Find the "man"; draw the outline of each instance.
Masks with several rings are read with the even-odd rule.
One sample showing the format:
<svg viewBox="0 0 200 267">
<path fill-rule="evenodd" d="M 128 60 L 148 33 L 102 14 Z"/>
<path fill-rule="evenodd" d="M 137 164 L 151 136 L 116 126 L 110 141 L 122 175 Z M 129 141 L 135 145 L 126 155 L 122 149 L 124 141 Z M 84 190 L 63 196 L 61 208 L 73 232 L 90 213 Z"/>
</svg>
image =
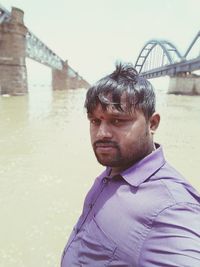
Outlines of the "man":
<svg viewBox="0 0 200 267">
<path fill-rule="evenodd" d="M 159 114 L 155 112 L 155 95 L 151 84 L 145 79 L 139 76 L 133 67 L 129 64 L 118 64 L 114 72 L 100 80 L 87 91 L 85 105 L 90 123 L 91 140 L 94 152 L 99 163 L 107 167 L 97 179 L 86 197 L 82 213 L 69 239 L 63 254 L 61 266 L 66 267 L 84 266 L 89 267 L 117 266 L 124 267 L 200 267 L 200 195 L 184 179 L 181 175 L 166 162 L 161 146 L 153 142 L 153 136 L 159 124 L 160 118 Z"/>
</svg>

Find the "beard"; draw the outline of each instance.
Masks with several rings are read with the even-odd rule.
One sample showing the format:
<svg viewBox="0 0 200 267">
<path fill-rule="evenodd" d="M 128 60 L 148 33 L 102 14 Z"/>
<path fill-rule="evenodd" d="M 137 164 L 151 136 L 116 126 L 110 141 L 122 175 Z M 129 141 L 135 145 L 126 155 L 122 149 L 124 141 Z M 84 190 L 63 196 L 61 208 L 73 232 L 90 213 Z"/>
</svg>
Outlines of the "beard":
<svg viewBox="0 0 200 267">
<path fill-rule="evenodd" d="M 95 154 L 97 160 L 101 165 L 105 166 L 114 167 L 118 167 L 120 163 L 121 164 L 123 159 L 120 147 L 119 146 L 116 142 L 110 141 L 98 141 L 93 144 L 94 155 Z M 111 149 L 110 153 L 106 152 L 98 152 L 98 145 L 109 146 Z"/>
<path fill-rule="evenodd" d="M 124 170 L 135 164 L 135 163 L 139 161 L 149 154 L 151 152 L 148 152 L 149 150 L 148 146 L 144 145 L 144 143 L 138 142 L 141 144 L 136 146 L 133 145 L 127 149 L 128 150 L 122 152 L 122 150 L 118 145 L 114 147 L 113 148 L 113 153 L 99 153 L 97 148 L 94 147 L 94 152 L 97 160 L 101 165 L 109 167 L 119 168 L 123 170 Z"/>
<path fill-rule="evenodd" d="M 120 147 L 120 145 L 115 142 L 111 141 L 98 141 L 93 144 L 93 149 L 97 160 L 100 164 L 104 166 L 111 167 L 119 168 L 122 170 L 124 170 L 135 164 L 135 163 L 139 161 L 149 154 L 152 150 L 150 148 L 150 144 L 147 140 L 146 135 L 145 135 L 136 140 L 138 141 L 131 144 L 125 149 Z M 98 149 L 98 145 L 107 145 L 111 147 L 110 151 L 108 152 L 99 152 Z"/>
</svg>

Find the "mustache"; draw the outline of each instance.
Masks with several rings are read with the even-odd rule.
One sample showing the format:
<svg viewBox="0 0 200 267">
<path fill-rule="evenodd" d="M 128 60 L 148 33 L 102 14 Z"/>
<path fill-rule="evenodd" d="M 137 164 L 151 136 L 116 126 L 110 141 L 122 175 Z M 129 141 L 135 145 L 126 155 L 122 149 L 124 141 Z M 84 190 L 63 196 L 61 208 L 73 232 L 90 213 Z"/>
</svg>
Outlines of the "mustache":
<svg viewBox="0 0 200 267">
<path fill-rule="evenodd" d="M 98 145 L 106 145 L 115 147 L 119 148 L 118 143 L 114 141 L 104 140 L 98 140 L 94 142 L 93 145 L 94 147 L 98 147 Z"/>
</svg>

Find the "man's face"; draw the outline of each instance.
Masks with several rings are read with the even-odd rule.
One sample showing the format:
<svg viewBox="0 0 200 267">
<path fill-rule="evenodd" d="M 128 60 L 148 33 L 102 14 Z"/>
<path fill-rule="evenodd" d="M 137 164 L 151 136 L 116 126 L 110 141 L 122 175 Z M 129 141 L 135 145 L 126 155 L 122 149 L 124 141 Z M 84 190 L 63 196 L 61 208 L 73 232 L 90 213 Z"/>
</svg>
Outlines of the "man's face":
<svg viewBox="0 0 200 267">
<path fill-rule="evenodd" d="M 143 158 L 147 155 L 152 152 L 153 148 L 152 128 L 150 119 L 149 121 L 146 120 L 144 115 L 141 111 L 137 110 L 133 110 L 131 113 L 127 111 L 120 111 L 110 105 L 106 110 L 103 110 L 101 105 L 99 103 L 93 113 L 88 115 L 90 122 L 90 129 L 91 141 L 93 148 L 95 154 L 97 159 L 102 165 L 112 167 L 112 174 L 115 174 L 129 167 L 139 160 Z"/>
</svg>

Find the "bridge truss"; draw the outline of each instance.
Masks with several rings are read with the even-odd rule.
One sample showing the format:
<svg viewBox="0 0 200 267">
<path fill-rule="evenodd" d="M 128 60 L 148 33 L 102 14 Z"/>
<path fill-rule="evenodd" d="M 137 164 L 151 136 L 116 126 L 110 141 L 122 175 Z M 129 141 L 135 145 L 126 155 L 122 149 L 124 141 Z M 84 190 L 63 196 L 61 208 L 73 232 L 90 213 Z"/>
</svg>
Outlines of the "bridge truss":
<svg viewBox="0 0 200 267">
<path fill-rule="evenodd" d="M 32 33 L 29 30 L 26 36 L 27 43 L 26 41 L 26 56 L 36 61 L 54 69 L 62 69 L 63 67 L 63 60 L 58 56 L 49 48 L 39 39 Z"/>
</svg>

